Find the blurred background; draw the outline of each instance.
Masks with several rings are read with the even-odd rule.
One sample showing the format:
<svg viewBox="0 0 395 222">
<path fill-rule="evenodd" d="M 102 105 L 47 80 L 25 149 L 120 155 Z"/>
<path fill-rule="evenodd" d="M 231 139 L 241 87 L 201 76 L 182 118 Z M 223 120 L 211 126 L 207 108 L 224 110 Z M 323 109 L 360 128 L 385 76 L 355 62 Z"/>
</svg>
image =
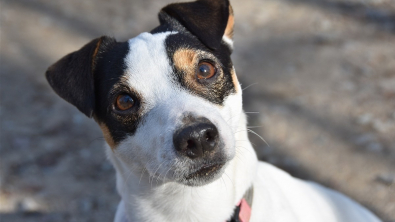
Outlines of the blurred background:
<svg viewBox="0 0 395 222">
<path fill-rule="evenodd" d="M 395 221 L 395 0 L 231 0 L 235 13 L 235 49 L 232 57 L 243 89 L 244 106 L 249 118 L 249 125 L 268 142 L 269 146 L 253 134 L 249 135 L 261 159 L 270 162 L 301 178 L 316 181 L 350 196 L 378 214 L 385 221 Z M 92 39 L 105 34 L 124 41 L 157 26 L 157 11 L 172 0 L 83 0 L 0 0 L 0 67 L 1 117 L 0 156 L 0 221 L 112 221 L 119 198 L 115 190 L 115 173 L 102 151 L 104 140 L 97 125 L 59 97 L 51 90 L 44 77 L 46 68 L 69 52 L 75 51 Z"/>
</svg>

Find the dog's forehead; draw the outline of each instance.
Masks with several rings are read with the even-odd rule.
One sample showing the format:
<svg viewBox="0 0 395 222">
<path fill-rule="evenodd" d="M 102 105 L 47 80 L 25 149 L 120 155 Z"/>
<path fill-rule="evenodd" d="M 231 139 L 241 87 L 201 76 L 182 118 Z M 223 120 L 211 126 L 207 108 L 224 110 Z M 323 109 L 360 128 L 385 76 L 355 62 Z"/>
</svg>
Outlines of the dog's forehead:
<svg viewBox="0 0 395 222">
<path fill-rule="evenodd" d="M 165 62 L 167 66 L 169 63 L 167 59 L 166 53 L 165 44 L 166 37 L 177 32 L 166 32 L 154 34 L 149 33 L 145 32 L 133 38 L 128 40 L 129 50 L 128 54 L 126 56 L 125 61 L 127 68 L 132 69 L 136 71 L 142 71 L 139 69 L 146 69 L 144 64 L 155 65 L 155 66 L 162 65 L 158 62 Z M 141 68 L 140 65 L 144 65 Z M 162 66 L 157 68 L 163 68 Z"/>
<path fill-rule="evenodd" d="M 128 86 L 129 86 L 135 91 L 139 93 L 144 99 L 148 99 L 148 101 L 144 101 L 146 106 L 145 108 L 150 108 L 153 104 L 149 103 L 154 99 L 156 100 L 166 98 L 166 94 L 174 90 L 177 86 L 171 82 L 171 76 L 172 70 L 165 46 L 165 41 L 168 36 L 174 34 L 174 32 L 165 32 L 163 33 L 153 34 L 147 33 L 143 33 L 128 41 L 129 47 L 129 52 L 125 58 L 125 72 L 124 76 Z"/>
<path fill-rule="evenodd" d="M 214 52 L 205 47 L 197 38 L 187 33 L 180 33 L 176 31 L 166 31 L 168 32 L 150 33 L 143 33 L 128 41 L 129 49 L 124 61 L 125 65 L 124 77 L 122 81 L 126 80 L 127 85 L 135 91 L 139 93 L 144 101 L 146 110 L 155 105 L 154 102 L 160 100 L 165 100 L 176 91 L 182 91 L 187 92 L 192 95 L 197 95 L 213 103 L 222 105 L 226 96 L 234 92 L 234 84 L 233 79 L 235 76 L 231 74 L 232 66 L 230 59 L 230 54 L 225 50 Z M 216 83 L 206 87 L 194 80 L 196 65 L 201 59 L 205 60 L 209 59 L 216 64 L 221 77 Z"/>
</svg>

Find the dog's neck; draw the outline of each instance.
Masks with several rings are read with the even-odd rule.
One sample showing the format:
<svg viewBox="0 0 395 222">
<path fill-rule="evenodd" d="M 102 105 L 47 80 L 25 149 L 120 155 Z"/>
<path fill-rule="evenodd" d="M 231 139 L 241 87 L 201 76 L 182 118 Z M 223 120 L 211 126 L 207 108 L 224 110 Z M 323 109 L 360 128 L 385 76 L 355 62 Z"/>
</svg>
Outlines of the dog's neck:
<svg viewBox="0 0 395 222">
<path fill-rule="evenodd" d="M 127 218 L 130 222 L 135 221 L 226 221 L 232 214 L 234 208 L 243 196 L 246 191 L 251 186 L 255 173 L 244 173 L 247 172 L 256 172 L 257 162 L 257 157 L 248 139 L 247 132 L 245 115 L 243 114 L 239 122 L 239 127 L 235 133 L 236 147 L 236 156 L 228 164 L 223 175 L 218 179 L 210 184 L 199 187 L 192 187 L 173 182 L 165 182 L 157 180 L 143 173 L 138 174 L 133 172 L 120 160 L 113 155 L 108 147 L 108 154 L 110 159 L 114 165 L 117 175 L 117 190 L 121 196 L 122 200 L 117 213 L 116 220 L 122 218 Z"/>
</svg>

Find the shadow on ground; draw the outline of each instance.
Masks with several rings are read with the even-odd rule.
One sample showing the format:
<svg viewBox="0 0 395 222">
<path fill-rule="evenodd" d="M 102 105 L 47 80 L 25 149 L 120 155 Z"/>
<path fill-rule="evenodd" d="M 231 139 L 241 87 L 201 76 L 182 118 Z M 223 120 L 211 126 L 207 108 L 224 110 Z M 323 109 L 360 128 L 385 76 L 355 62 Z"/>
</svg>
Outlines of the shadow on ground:
<svg viewBox="0 0 395 222">
<path fill-rule="evenodd" d="M 232 1 L 236 14 L 235 51 L 233 57 L 236 69 L 243 87 L 245 109 L 248 113 L 251 129 L 266 140 L 270 147 L 252 132 L 250 136 L 261 159 L 279 166 L 297 177 L 317 181 L 345 193 L 372 209 L 385 220 L 395 220 L 395 56 L 395 7 L 390 0 L 373 2 L 363 1 L 300 0 L 294 1 Z M 119 199 L 115 191 L 114 171 L 106 159 L 102 147 L 103 138 L 96 124 L 81 114 L 73 107 L 56 96 L 48 86 L 44 77 L 45 69 L 62 56 L 79 48 L 91 39 L 106 34 L 124 40 L 157 26 L 156 14 L 162 6 L 172 1 L 144 0 L 88 1 L 1 0 L 0 5 L 1 32 L 0 87 L 1 96 L 0 197 L 0 218 L 5 221 L 110 221 L 113 217 Z"/>
</svg>

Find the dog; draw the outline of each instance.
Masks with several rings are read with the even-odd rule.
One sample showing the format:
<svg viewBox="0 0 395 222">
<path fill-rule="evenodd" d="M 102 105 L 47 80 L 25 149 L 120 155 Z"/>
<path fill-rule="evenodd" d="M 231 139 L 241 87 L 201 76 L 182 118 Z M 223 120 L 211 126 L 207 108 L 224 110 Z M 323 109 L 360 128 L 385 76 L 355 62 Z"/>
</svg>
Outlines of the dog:
<svg viewBox="0 0 395 222">
<path fill-rule="evenodd" d="M 242 108 L 242 92 L 230 57 L 233 49 L 233 35 L 234 17 L 232 8 L 228 0 L 199 0 L 192 2 L 169 4 L 159 12 L 160 25 L 151 31 L 140 35 L 125 42 L 119 42 L 107 35 L 93 40 L 77 51 L 67 55 L 48 68 L 46 77 L 50 85 L 59 96 L 75 106 L 88 117 L 93 117 L 100 127 L 106 141 L 106 152 L 116 171 L 117 190 L 122 199 L 118 206 L 114 222 L 150 221 L 155 222 L 161 221 L 182 222 L 190 221 L 219 222 L 227 221 L 258 222 L 335 222 L 373 222 L 380 221 L 375 215 L 346 196 L 312 182 L 302 181 L 267 163 L 259 162 L 247 135 L 246 118 Z"/>
</svg>

